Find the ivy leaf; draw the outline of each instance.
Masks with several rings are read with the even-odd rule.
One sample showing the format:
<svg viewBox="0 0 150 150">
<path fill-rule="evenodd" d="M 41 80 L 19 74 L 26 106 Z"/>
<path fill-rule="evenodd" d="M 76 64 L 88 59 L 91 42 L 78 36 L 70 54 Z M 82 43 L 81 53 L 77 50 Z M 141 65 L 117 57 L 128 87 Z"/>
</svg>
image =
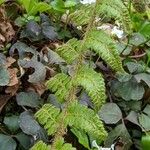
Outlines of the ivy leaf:
<svg viewBox="0 0 150 150">
<path fill-rule="evenodd" d="M 144 81 L 150 88 L 150 75 L 145 73 L 142 73 L 138 74 L 134 76 L 138 83 L 141 83 L 139 82 Z"/>
<path fill-rule="evenodd" d="M 18 119 L 19 121 L 19 116 L 13 115 L 11 116 L 5 117 L 4 119 L 4 123 L 9 129 L 10 130 L 13 132 L 17 131 L 19 128 Z"/>
<path fill-rule="evenodd" d="M 25 149 L 29 149 L 31 145 L 31 137 L 27 135 L 22 132 L 17 134 L 16 133 L 15 137 L 23 147 Z"/>
<path fill-rule="evenodd" d="M 52 26 L 50 26 L 46 24 L 42 24 L 41 26 L 42 28 L 42 32 L 45 38 L 49 39 L 50 40 L 54 40 L 58 38 L 58 35 L 55 28 Z"/>
<path fill-rule="evenodd" d="M 9 80 L 10 78 L 8 70 L 4 67 L 0 66 L 0 86 L 5 86 L 9 84 Z"/>
<path fill-rule="evenodd" d="M 121 138 L 123 141 L 124 147 L 123 145 L 122 149 L 126 149 L 126 150 L 130 149 L 130 147 L 132 144 L 131 138 L 124 124 L 119 124 L 119 125 L 114 128 L 116 129 L 114 129 L 110 132 L 109 133 L 105 142 L 105 146 L 108 147 L 110 147 L 118 137 L 122 137 Z"/>
<path fill-rule="evenodd" d="M 34 108 L 34 107 L 38 107 L 41 103 L 40 98 L 36 92 L 30 91 L 32 92 L 22 92 L 18 93 L 16 97 L 17 103 L 19 105 L 24 106 L 28 106 Z"/>
<path fill-rule="evenodd" d="M 103 105 L 101 109 L 98 114 L 99 114 L 100 118 L 107 124 L 113 124 L 117 123 L 121 118 L 122 120 L 122 114 L 120 108 L 114 103 L 108 103 L 104 105 Z"/>
<path fill-rule="evenodd" d="M 143 112 L 149 116 L 150 118 L 150 105 L 149 104 L 144 108 Z"/>
<path fill-rule="evenodd" d="M 138 33 L 134 33 L 131 38 L 130 40 L 130 44 L 132 44 L 136 46 L 138 46 L 143 43 L 146 42 L 146 39 L 142 34 Z"/>
<path fill-rule="evenodd" d="M 139 126 L 140 128 L 141 126 L 139 123 L 138 119 L 138 115 L 135 111 L 131 111 L 127 117 L 125 119 Z"/>
<path fill-rule="evenodd" d="M 18 62 L 20 65 L 21 66 L 24 68 L 34 68 L 34 70 L 35 70 L 33 74 L 29 75 L 29 77 L 28 81 L 32 83 L 38 83 L 44 81 L 46 76 L 46 69 L 44 65 L 42 63 L 32 59 L 32 60 L 29 61 L 25 60 L 19 60 Z"/>
<path fill-rule="evenodd" d="M 139 122 L 144 129 L 146 131 L 150 131 L 150 117 L 147 115 L 142 113 L 142 114 L 139 115 Z"/>
<path fill-rule="evenodd" d="M 0 53 L 0 65 L 5 65 L 6 63 L 6 58 L 4 54 L 2 53 Z"/>
<path fill-rule="evenodd" d="M 38 38 L 40 36 L 41 32 L 41 28 L 39 24 L 33 20 L 31 20 L 27 23 L 26 28 L 27 35 L 33 38 Z"/>
<path fill-rule="evenodd" d="M 17 145 L 13 138 L 11 136 L 7 136 L 3 134 L 0 134 L 0 150 L 16 150 Z"/>
<path fill-rule="evenodd" d="M 39 55 L 38 54 L 38 53 L 35 48 L 32 48 L 25 44 L 25 43 L 18 41 L 14 44 L 13 45 L 10 49 L 9 52 L 10 56 L 12 56 L 17 48 L 19 54 L 19 58 L 22 59 L 26 56 L 26 53 L 30 53 L 34 55 L 35 56 Z"/>
<path fill-rule="evenodd" d="M 23 132 L 29 135 L 35 136 L 33 135 L 35 135 L 39 132 L 41 128 L 37 121 L 33 118 L 32 114 L 28 111 L 24 111 L 26 112 L 21 113 L 19 119 L 19 125 Z"/>
<path fill-rule="evenodd" d="M 133 62 L 127 62 L 126 65 L 130 73 L 140 73 L 144 71 L 145 67 L 145 66 L 139 63 Z"/>
<path fill-rule="evenodd" d="M 78 139 L 79 143 L 81 144 L 86 148 L 90 150 L 89 144 L 89 140 L 87 135 L 86 134 L 86 133 L 81 130 L 79 131 L 78 129 L 74 128 L 72 128 L 71 131 Z"/>
<path fill-rule="evenodd" d="M 142 99 L 143 96 L 145 91 L 143 85 L 142 85 L 138 83 L 137 82 L 135 79 L 136 78 L 131 78 L 129 81 L 125 82 L 113 81 L 111 87 L 111 89 L 115 96 L 120 97 L 121 97 L 125 100 L 127 101 L 132 100 L 138 100 Z"/>
</svg>

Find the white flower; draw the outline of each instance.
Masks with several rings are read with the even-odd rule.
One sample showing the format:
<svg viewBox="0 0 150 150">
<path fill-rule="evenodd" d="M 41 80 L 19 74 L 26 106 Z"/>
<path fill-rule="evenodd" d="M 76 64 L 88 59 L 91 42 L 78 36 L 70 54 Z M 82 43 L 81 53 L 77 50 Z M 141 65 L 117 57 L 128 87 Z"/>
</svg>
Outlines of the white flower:
<svg viewBox="0 0 150 150">
<path fill-rule="evenodd" d="M 116 35 L 118 38 L 122 38 L 124 33 L 122 29 L 121 31 L 117 26 L 114 26 L 111 33 Z"/>
<path fill-rule="evenodd" d="M 95 0 L 81 0 L 79 1 L 83 4 L 88 4 L 95 3 L 97 1 Z"/>
</svg>

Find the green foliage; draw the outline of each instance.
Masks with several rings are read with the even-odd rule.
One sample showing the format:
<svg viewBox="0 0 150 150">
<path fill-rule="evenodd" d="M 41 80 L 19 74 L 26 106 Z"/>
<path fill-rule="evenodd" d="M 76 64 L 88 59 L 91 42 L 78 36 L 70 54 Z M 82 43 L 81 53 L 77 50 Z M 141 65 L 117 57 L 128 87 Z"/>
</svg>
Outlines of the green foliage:
<svg viewBox="0 0 150 150">
<path fill-rule="evenodd" d="M 4 0 L 0 0 L 0 5 L 4 3 L 6 1 Z"/>
<path fill-rule="evenodd" d="M 66 101 L 65 100 L 67 97 L 68 99 L 68 94 L 67 94 L 71 85 L 70 80 L 71 80 L 70 77 L 65 74 L 61 73 L 59 74 L 58 74 L 52 78 L 47 82 L 47 85 L 48 89 L 49 89 L 53 92 L 55 92 L 55 94 L 60 102 Z"/>
<path fill-rule="evenodd" d="M 72 39 L 70 40 L 66 43 L 60 47 L 56 50 L 59 55 L 64 59 L 65 59 L 66 62 L 70 64 L 71 63 L 76 59 L 77 59 L 78 55 L 79 57 L 79 51 L 78 53 L 79 49 L 80 42 L 76 39 Z"/>
<path fill-rule="evenodd" d="M 93 31 L 92 29 L 88 36 L 86 40 L 86 44 L 88 48 L 90 48 L 96 52 L 101 58 L 105 60 L 105 62 L 109 64 L 112 68 L 113 69 L 118 72 L 124 72 L 123 68 L 122 67 L 121 59 L 120 58 L 116 47 L 113 41 L 107 34 L 102 31 L 96 30 L 94 29 Z"/>
<path fill-rule="evenodd" d="M 105 85 L 104 80 L 101 74 L 96 72 L 92 69 L 86 66 L 82 66 L 79 71 L 77 77 L 77 78 L 75 82 L 79 83 L 77 84 L 82 86 L 83 86 L 83 87 L 91 98 L 92 101 L 94 105 L 95 109 L 95 110 L 99 110 L 100 107 L 104 104 L 106 99 L 105 90 Z"/>
<path fill-rule="evenodd" d="M 87 107 L 77 103 L 73 103 L 68 107 L 67 111 L 68 110 L 66 117 L 65 116 L 64 121 L 65 127 L 69 125 L 71 127 L 76 128 L 87 133 L 98 140 L 98 141 L 102 141 L 106 138 L 107 134 L 103 126 L 103 124 L 100 120 L 97 114 L 92 110 L 87 108 Z M 47 131 L 49 135 L 53 135 L 56 131 L 60 124 L 59 125 L 61 119 L 65 114 L 65 112 L 64 111 L 60 112 L 60 109 L 56 108 L 50 104 L 45 104 L 35 115 L 35 116 L 42 125 L 44 125 L 44 127 Z"/>
<path fill-rule="evenodd" d="M 62 138 L 58 140 L 57 140 L 54 146 L 55 148 L 55 150 L 76 150 L 76 148 L 73 148 L 71 144 L 67 143 L 64 143 L 64 139 Z M 51 146 L 44 143 L 45 142 L 40 141 L 36 143 L 30 150 L 53 150 Z"/>
<path fill-rule="evenodd" d="M 51 135 L 55 133 L 59 125 L 59 123 L 58 125 L 59 121 L 58 118 L 60 113 L 60 109 L 56 108 L 53 106 L 49 104 L 45 104 L 35 115 L 39 122 L 43 125 L 44 125 L 44 127 L 47 131 L 49 135 Z"/>
<path fill-rule="evenodd" d="M 117 20 L 119 20 L 122 25 L 127 33 L 129 33 L 131 30 L 131 21 L 128 10 L 121 0 L 108 0 L 110 1 L 105 0 L 101 0 L 97 6 L 96 9 L 96 16 L 99 17 L 101 15 L 106 17 L 115 18 Z M 91 13 L 93 9 L 94 5 L 92 4 L 90 5 L 83 6 L 85 5 L 79 6 L 79 7 L 76 11 L 70 14 L 70 20 L 75 23 L 75 24 L 79 26 L 80 25 L 84 25 L 88 24 L 88 23 L 90 19 Z"/>
<path fill-rule="evenodd" d="M 48 4 L 44 2 L 38 2 L 38 0 L 18 0 L 18 2 L 22 4 L 22 5 L 25 9 L 27 13 L 27 14 L 31 16 L 32 14 L 34 16 L 35 15 L 39 12 L 42 13 L 40 12 L 44 12 L 51 9 L 51 6 Z"/>
<path fill-rule="evenodd" d="M 50 150 L 50 146 L 49 146 L 42 141 L 40 141 L 36 143 L 30 150 Z"/>
</svg>

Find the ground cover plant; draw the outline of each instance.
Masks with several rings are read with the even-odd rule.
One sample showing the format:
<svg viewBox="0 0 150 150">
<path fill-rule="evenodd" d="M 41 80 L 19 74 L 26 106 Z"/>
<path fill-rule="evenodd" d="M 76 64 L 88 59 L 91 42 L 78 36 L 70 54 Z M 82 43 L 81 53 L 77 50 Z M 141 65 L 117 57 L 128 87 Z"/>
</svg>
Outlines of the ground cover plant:
<svg viewBox="0 0 150 150">
<path fill-rule="evenodd" d="M 76 150 L 100 150 L 106 148 L 121 150 L 150 150 L 150 142 L 150 86 L 150 0 L 56 0 L 0 0 L 0 115 L 0 150 Z"/>
</svg>

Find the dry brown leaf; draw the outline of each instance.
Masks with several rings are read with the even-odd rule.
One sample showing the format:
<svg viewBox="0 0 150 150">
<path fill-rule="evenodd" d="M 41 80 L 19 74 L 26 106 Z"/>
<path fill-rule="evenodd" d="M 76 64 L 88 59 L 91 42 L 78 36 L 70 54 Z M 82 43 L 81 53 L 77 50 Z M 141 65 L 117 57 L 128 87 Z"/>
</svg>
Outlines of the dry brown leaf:
<svg viewBox="0 0 150 150">
<path fill-rule="evenodd" d="M 20 83 L 17 84 L 13 86 L 7 87 L 5 91 L 5 93 L 10 94 L 12 96 L 14 96 L 19 88 Z"/>
<path fill-rule="evenodd" d="M 39 94 L 40 96 L 45 92 L 46 88 L 45 84 L 43 83 L 39 83 L 37 84 L 33 84 L 27 89 L 29 90 L 33 90 Z"/>
<path fill-rule="evenodd" d="M 18 84 L 19 80 L 18 82 L 17 74 L 18 70 L 17 68 L 10 69 L 12 68 L 8 68 L 8 70 L 10 77 L 10 81 L 8 85 L 6 86 L 13 86 L 17 84 Z"/>
<path fill-rule="evenodd" d="M 7 69 L 9 67 L 15 62 L 17 61 L 15 59 L 11 57 L 7 57 L 6 61 L 7 60 L 6 64 L 5 65 Z"/>
<path fill-rule="evenodd" d="M 0 45 L 4 45 L 5 42 L 10 42 L 13 38 L 15 34 L 15 32 L 10 22 L 6 17 L 6 15 L 4 7 L 0 7 L 0 36 L 1 34 L 0 39 Z"/>
</svg>

